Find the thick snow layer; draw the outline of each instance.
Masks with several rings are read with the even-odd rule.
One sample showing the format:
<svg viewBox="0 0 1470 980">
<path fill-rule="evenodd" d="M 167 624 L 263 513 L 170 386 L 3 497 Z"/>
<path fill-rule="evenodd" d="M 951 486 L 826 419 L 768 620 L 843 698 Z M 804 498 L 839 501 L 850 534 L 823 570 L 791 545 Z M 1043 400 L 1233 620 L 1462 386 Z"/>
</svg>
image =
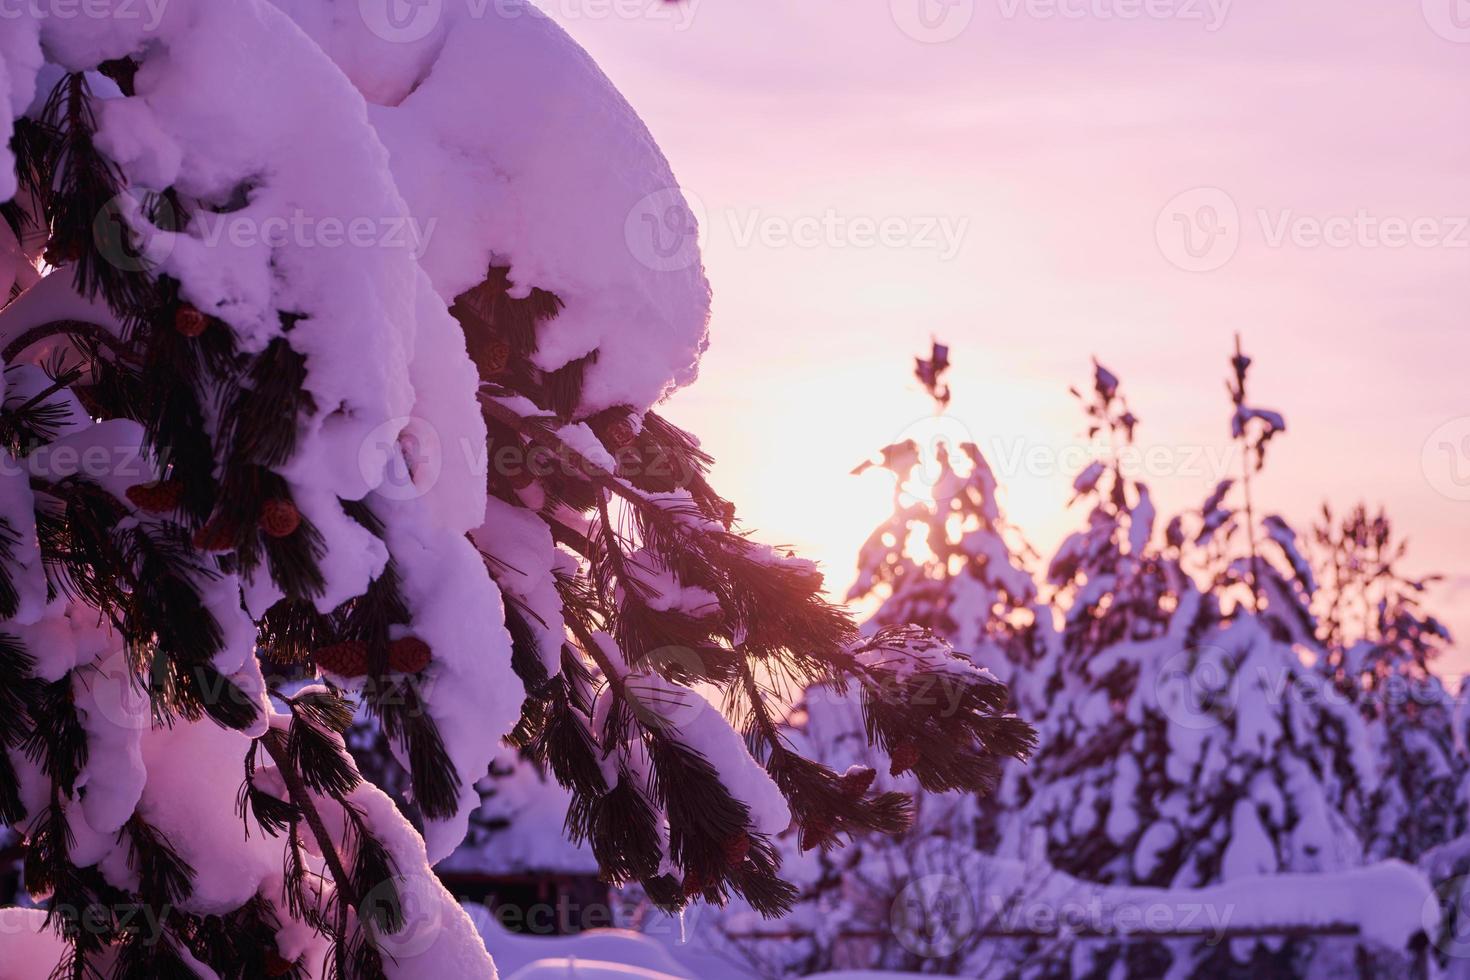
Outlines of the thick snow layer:
<svg viewBox="0 0 1470 980">
<path fill-rule="evenodd" d="M 582 411 L 589 413 L 620 403 L 644 408 L 695 376 L 695 362 L 705 347 L 710 295 L 699 257 L 694 215 L 644 124 L 588 56 L 557 25 L 529 3 L 510 0 L 495 4 L 495 16 L 473 16 L 474 5 L 444 4 L 437 17 L 426 17 L 423 36 L 407 36 L 383 23 L 375 33 L 359 14 L 359 0 L 278 0 L 331 55 L 374 106 L 371 118 L 390 154 L 392 171 L 421 235 L 423 265 L 446 301 L 483 280 L 491 260 L 510 267 L 510 278 L 521 294 L 534 286 L 556 293 L 567 305 L 558 317 L 540 329 L 537 365 L 550 371 L 596 350 L 598 359 L 586 374 Z"/>
<path fill-rule="evenodd" d="M 480 554 L 465 536 L 466 528 L 451 531 L 439 524 L 423 498 L 391 502 L 378 495 L 378 502 L 387 521 L 387 542 L 403 578 L 402 591 L 413 614 L 412 633 L 429 645 L 434 659 L 422 677 L 424 698 L 461 780 L 458 812 L 448 820 L 427 820 L 424 835 L 432 863 L 447 857 L 465 836 L 470 813 L 481 804 L 474 785 L 495 754 L 500 735 L 510 730 L 518 718 L 525 689 L 511 667 L 511 639 L 504 626 L 500 592 L 488 574 Z"/>
<path fill-rule="evenodd" d="M 422 840 L 384 792 L 369 783 L 362 783 L 353 793 L 350 801 L 361 809 L 374 835 L 385 845 L 400 873 L 393 883 L 405 918 L 404 927 L 397 933 L 376 937 L 380 947 L 387 955 L 383 958 L 384 972 L 393 980 L 420 980 L 424 978 L 475 978 L 479 980 L 496 980 L 498 974 L 470 917 L 442 885 L 429 864 Z M 374 901 L 370 893 L 363 901 Z"/>
<path fill-rule="evenodd" d="M 483 522 L 487 496 L 486 487 L 487 431 L 477 397 L 480 384 L 479 374 L 467 355 L 462 328 L 448 312 L 424 271 L 416 277 L 416 304 L 419 329 L 414 341 L 409 373 L 416 395 L 410 419 L 397 420 L 380 433 L 386 440 L 396 428 L 406 466 L 398 468 L 390 458 L 387 478 L 378 488 L 382 496 L 423 496 L 425 505 L 445 525 L 460 530 L 472 529 Z M 368 445 L 369 463 L 361 465 L 371 473 L 378 467 L 371 454 L 377 447 Z"/>
<path fill-rule="evenodd" d="M 78 785 L 85 788 L 80 803 L 86 821 L 97 833 L 114 833 L 122 827 L 139 803 L 147 777 L 142 754 L 142 735 L 150 727 L 151 715 L 148 696 L 136 682 L 120 640 L 115 640 L 117 651 L 91 669 L 71 674 L 74 702 L 88 741 L 88 761 Z"/>
<path fill-rule="evenodd" d="M 72 275 L 46 275 L 4 308 L 4 318 L 0 322 L 0 341 L 7 345 L 30 329 L 55 321 L 74 320 L 91 323 L 121 336 L 122 328 L 101 297 L 88 300 L 74 289 Z M 34 353 L 44 356 L 64 342 L 59 340 L 33 347 Z"/>
<path fill-rule="evenodd" d="M 336 496 L 358 500 L 385 480 L 386 466 L 367 466 L 375 440 L 393 439 L 416 410 L 455 441 L 481 433 L 473 400 L 476 381 L 442 305 L 421 303 L 416 254 L 396 231 L 409 226 L 406 212 L 359 94 L 309 40 L 268 3 L 170 3 L 155 32 L 118 21 L 110 31 L 96 24 L 47 22 L 42 37 L 75 64 L 150 47 L 132 97 L 101 100 L 97 146 L 115 160 L 130 185 L 118 208 L 145 241 L 144 250 L 159 269 L 176 277 L 187 300 L 229 325 L 243 350 L 258 351 L 282 335 L 306 361 L 305 389 L 315 403 L 300 432 L 296 455 L 281 468 L 302 508 L 326 539 L 324 610 L 359 592 L 383 555 L 365 535 L 333 511 Z M 170 187 L 205 202 L 243 204 L 224 210 L 195 209 L 179 233 L 154 229 L 140 215 L 137 195 Z M 479 512 L 484 487 L 464 473 L 432 490 L 451 520 Z M 423 396 L 415 395 L 410 368 L 417 349 Z M 281 312 L 300 317 L 285 335 Z"/>
<path fill-rule="evenodd" d="M 991 893 L 1003 896 L 1011 893 L 1031 905 L 1098 910 L 1097 925 L 1133 932 L 1175 932 L 1183 929 L 1228 932 L 1313 927 L 1353 927 L 1368 940 L 1394 950 L 1403 950 L 1416 933 L 1434 927 L 1434 890 L 1423 873 L 1395 859 L 1347 871 L 1241 876 L 1227 883 L 1195 889 L 1175 889 L 1097 885 L 1023 863 L 979 856 L 973 859 L 985 867 L 982 879 Z"/>
<path fill-rule="evenodd" d="M 37 25 L 32 20 L 7 17 L 4 31 L 0 33 L 0 107 L 6 111 L 0 111 L 0 201 L 11 199 L 16 194 L 15 162 L 9 148 L 13 119 L 22 115 L 34 98 L 36 75 L 42 62 Z"/>
<path fill-rule="evenodd" d="M 491 495 L 487 500 L 482 524 L 471 533 L 476 545 L 491 558 L 497 583 L 525 607 L 527 624 L 537 637 L 537 651 L 548 673 L 559 671 L 559 656 L 565 633 L 560 597 L 556 589 L 554 573 L 559 554 L 546 523 L 533 511 L 508 504 Z"/>
<path fill-rule="evenodd" d="M 573 935 L 546 937 L 509 932 L 498 924 L 491 913 L 482 906 L 468 906 L 467 910 L 482 934 L 485 944 L 504 976 L 514 976 L 534 963 L 561 957 L 573 957 L 580 961 L 612 962 L 651 972 L 656 975 L 688 978 L 697 975 L 681 967 L 666 948 L 655 939 L 639 933 L 620 929 L 594 929 Z"/>
<path fill-rule="evenodd" d="M 178 719 L 172 727 L 152 729 L 142 733 L 142 757 L 149 777 L 137 810 L 140 816 L 160 833 L 194 870 L 193 892 L 183 906 L 199 914 L 221 914 L 239 907 L 261 889 L 262 884 L 280 875 L 282 864 L 282 842 L 261 832 L 248 814 L 243 821 L 234 809 L 248 741 L 242 734 L 226 730 L 207 718 L 196 723 Z M 127 866 L 127 846 L 119 845 L 101 863 L 105 874 L 119 886 L 136 886 L 136 872 Z M 229 778 L 201 778 L 201 774 L 229 774 Z"/>
<path fill-rule="evenodd" d="M 606 961 L 578 959 L 572 956 L 540 960 L 525 967 L 511 976 L 508 980 L 680 980 L 672 975 Z"/>
</svg>

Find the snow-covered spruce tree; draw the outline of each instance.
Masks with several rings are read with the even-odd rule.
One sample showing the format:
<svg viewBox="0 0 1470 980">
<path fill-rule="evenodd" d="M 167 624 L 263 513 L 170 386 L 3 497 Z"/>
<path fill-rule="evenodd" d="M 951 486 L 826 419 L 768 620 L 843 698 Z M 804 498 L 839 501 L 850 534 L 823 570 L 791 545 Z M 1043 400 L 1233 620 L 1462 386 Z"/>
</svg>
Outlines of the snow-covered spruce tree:
<svg viewBox="0 0 1470 980">
<path fill-rule="evenodd" d="M 9 18 L 0 40 L 0 179 L 9 303 L 0 314 L 5 365 L 0 520 L 0 822 L 26 835 L 26 886 L 47 911 L 6 910 L 0 959 L 18 976 L 494 976 L 482 943 L 429 867 L 456 847 L 480 798 L 474 787 L 508 731 L 572 791 L 568 833 L 587 840 L 611 881 L 637 880 L 665 907 L 735 894 L 769 915 L 791 903 L 769 838 L 794 821 L 810 834 L 902 829 L 910 811 L 900 796 L 857 793 L 837 772 L 799 755 L 777 726 L 768 689 L 777 683 L 848 685 L 862 699 L 874 744 L 917 748 L 911 767 L 926 787 L 976 790 L 1028 742 L 1028 727 L 1003 712 L 1005 688 L 920 632 L 866 639 L 823 597 L 815 568 L 735 532 L 732 508 L 709 488 L 698 443 L 647 409 L 673 386 L 689 380 L 705 337 L 708 290 L 696 257 L 676 268 L 638 262 L 626 226 L 643 200 L 682 201 L 646 130 L 581 51 L 531 6 L 483 19 L 451 7 L 417 40 L 363 20 L 355 1 L 173 0 L 156 20 Z M 406 773 L 414 823 L 356 769 L 342 742 L 356 699 L 374 714 Z M 912 693 L 940 678 L 959 696 L 954 712 L 916 710 Z M 261 663 L 290 663 L 316 683 L 279 685 Z M 724 694 L 723 714 L 692 688 L 697 682 Z"/>
<path fill-rule="evenodd" d="M 1357 706 L 1365 718 L 1379 780 L 1364 809 L 1362 836 L 1370 858 L 1397 858 L 1417 865 L 1434 884 L 1441 901 L 1441 929 L 1433 936 L 1443 967 L 1462 972 L 1467 882 L 1470 871 L 1470 774 L 1455 699 L 1430 667 L 1452 640 L 1446 626 L 1422 608 L 1422 595 L 1436 576 L 1414 577 L 1399 570 L 1407 552 L 1407 542 L 1395 537 L 1391 521 L 1381 508 L 1376 514 L 1360 503 L 1338 518 L 1325 504 L 1313 536 L 1313 555 L 1318 583 L 1319 630 L 1327 656 L 1319 663 L 1337 692 Z"/>
<path fill-rule="evenodd" d="M 909 439 L 882 448 L 878 462 L 866 461 L 854 470 L 854 476 L 879 466 L 893 478 L 893 512 L 869 536 L 859 552 L 857 575 L 847 599 L 879 603 L 864 627 L 869 631 L 911 623 L 925 627 L 1004 680 L 1011 693 L 1013 709 L 1028 719 L 1042 717 L 1045 700 L 1035 681 L 1049 674 L 1050 659 L 1058 648 L 1050 610 L 1038 602 L 1036 586 L 1026 561 L 1035 554 L 1000 509 L 997 477 L 974 440 L 946 441 L 946 430 L 968 431 L 962 426 L 935 424 L 933 439 Z M 1017 765 L 1003 766 L 1000 784 L 993 793 L 948 800 L 933 799 L 921 812 L 928 815 L 910 836 L 940 833 L 966 846 L 993 847 L 999 840 L 1001 813 L 1007 806 Z M 915 375 L 930 394 L 938 414 L 945 410 L 953 393 L 943 379 L 950 364 L 948 347 L 935 343 L 929 359 L 916 359 Z M 814 729 L 831 728 L 837 718 L 815 721 L 818 713 L 838 714 L 841 700 L 820 697 L 827 692 L 809 692 Z M 899 776 L 902 761 L 878 758 L 872 763 Z"/>
<path fill-rule="evenodd" d="M 1035 759 L 1021 774 L 1025 804 L 1010 846 L 1030 854 L 1037 834 L 1046 862 L 1084 880 L 1190 888 L 1257 874 L 1343 869 L 1361 863 L 1362 849 L 1352 828 L 1376 779 L 1361 718 L 1304 659 L 1323 656 L 1302 613 L 1308 596 L 1293 535 L 1278 518 L 1261 522 L 1279 558 L 1252 543 L 1260 532 L 1227 502 L 1232 483 L 1223 484 L 1197 515 L 1171 520 L 1161 547 L 1144 531 L 1121 533 L 1145 496 L 1131 494 L 1124 475 L 1105 459 L 1083 470 L 1077 490 L 1096 500 L 1088 529 L 1067 540 L 1052 564 L 1052 582 L 1063 589 L 1065 643 Z M 1221 975 L 1252 970 L 1319 968 L 1352 945 L 1264 939 L 1213 949 L 1189 942 L 1092 944 L 1064 967 L 1077 973 L 1157 975 L 1169 965 Z M 1253 433 L 1254 420 L 1266 420 L 1270 434 L 1283 429 L 1278 416 L 1249 407 L 1244 386 L 1249 361 L 1238 353 L 1233 362 L 1233 435 L 1246 441 L 1245 467 L 1258 468 L 1267 431 Z M 1116 396 L 1116 379 L 1098 371 L 1092 417 Z M 1183 569 L 1186 564 L 1215 571 L 1200 585 Z M 1112 417 L 1126 433 L 1134 422 L 1123 408 Z"/>
<path fill-rule="evenodd" d="M 1467 832 L 1467 812 L 1460 790 L 1467 777 L 1467 760 L 1457 744 L 1454 698 L 1430 667 L 1452 641 L 1447 627 L 1422 608 L 1421 596 L 1437 576 L 1411 577 L 1400 570 L 1408 544 L 1394 535 L 1391 521 L 1383 511 L 1373 514 L 1361 503 L 1337 519 L 1325 504 L 1313 536 L 1318 588 L 1319 631 L 1326 654 L 1320 664 L 1340 692 L 1359 706 L 1367 723 L 1380 778 L 1364 815 L 1364 842 L 1370 856 L 1399 858 L 1412 863 Z"/>
<path fill-rule="evenodd" d="M 808 686 L 783 724 L 802 753 L 842 772 L 849 791 L 912 795 L 915 807 L 914 825 L 902 835 L 860 834 L 846 849 L 832 849 L 826 834 L 785 834 L 778 840 L 799 891 L 795 911 L 772 929 L 800 933 L 800 941 L 761 939 L 763 929 L 739 909 L 721 919 L 721 935 L 714 937 L 767 971 L 807 973 L 848 966 L 963 973 L 972 942 L 937 955 L 907 946 L 889 928 L 893 904 L 917 877 L 949 871 L 997 841 L 1005 791 L 950 793 L 915 769 L 918 745 L 873 746 L 867 735 L 866 710 L 857 697 L 823 683 Z M 992 670 L 1016 689 L 1034 670 L 1033 638 L 1037 617 L 1049 615 L 1035 605 L 1035 585 L 1024 564 L 1028 549 L 1000 511 L 995 476 L 976 443 L 966 440 L 944 441 L 964 427 L 939 417 L 933 426 L 918 426 L 938 434 L 933 440 L 911 438 L 881 448 L 878 459 L 857 466 L 854 475 L 881 468 L 894 482 L 894 509 L 860 548 L 857 577 L 847 599 L 877 603 L 863 630 L 876 643 L 894 643 L 918 626 L 949 641 L 983 677 Z M 917 358 L 915 374 L 942 413 L 951 396 L 943 377 L 950 363 L 946 346 L 936 343 L 929 358 Z M 942 679 L 912 695 L 944 712 L 958 690 Z M 1016 764 L 995 773 L 998 785 Z"/>
<path fill-rule="evenodd" d="M 1124 450 L 1132 445 L 1139 420 L 1129 408 L 1116 375 L 1094 359 L 1093 386 L 1089 396 L 1071 387 L 1087 417 L 1086 438 L 1093 441 L 1106 434 L 1107 454 L 1087 465 L 1073 481 L 1073 503 L 1084 501 L 1091 505 L 1086 528 L 1066 538 L 1049 564 L 1046 577 L 1056 594 L 1054 601 L 1065 607 L 1062 638 L 1070 651 L 1094 651 L 1123 639 L 1141 639 L 1159 634 L 1165 620 L 1158 598 L 1173 584 L 1167 578 L 1173 566 L 1148 559 L 1147 548 L 1152 537 L 1156 512 L 1147 486 L 1124 473 Z"/>
<path fill-rule="evenodd" d="M 1139 420 L 1128 407 L 1116 375 L 1095 360 L 1090 395 L 1071 388 L 1087 415 L 1086 437 L 1091 441 L 1107 433 L 1109 452 L 1082 469 L 1073 482 L 1074 499 L 1090 506 L 1086 528 L 1067 536 L 1048 565 L 1047 577 L 1061 621 L 1061 648 L 1044 679 L 1038 677 L 1048 708 L 1040 724 L 1040 749 L 1020 778 L 1019 801 L 1026 819 L 1013 827 L 1007 847 L 1015 852 L 1028 848 L 1038 826 L 1044 830 L 1046 863 L 1083 878 L 1105 882 L 1167 883 L 1142 840 L 1146 826 L 1123 822 L 1134 810 L 1132 796 L 1145 770 L 1137 756 L 1151 754 L 1150 768 L 1159 768 L 1168 756 L 1167 718 L 1150 697 L 1158 666 L 1183 644 L 1178 632 L 1194 619 L 1200 599 L 1179 566 L 1177 540 L 1163 554 L 1153 547 L 1154 510 L 1147 487 L 1131 479 L 1124 467 L 1124 450 L 1133 443 Z M 1115 822 L 1104 828 L 1104 818 L 1115 814 Z"/>
<path fill-rule="evenodd" d="M 944 426 L 934 428 L 938 437 L 923 444 L 913 438 L 883 447 L 878 462 L 864 461 L 853 472 L 856 476 L 876 467 L 887 471 L 893 478 L 893 512 L 869 536 L 859 551 L 857 576 L 847 595 L 849 601 L 879 601 L 870 621 L 871 629 L 906 624 L 922 625 L 1006 677 L 1022 678 L 1032 659 L 1027 632 L 1036 618 L 1036 586 L 1024 562 L 1032 552 L 1001 512 L 995 475 L 976 443 L 966 440 L 952 445 L 943 439 Z M 941 380 L 949 365 L 948 348 L 936 343 L 930 359 L 918 359 L 915 373 L 931 394 L 938 413 L 948 404 L 952 392 Z"/>
</svg>

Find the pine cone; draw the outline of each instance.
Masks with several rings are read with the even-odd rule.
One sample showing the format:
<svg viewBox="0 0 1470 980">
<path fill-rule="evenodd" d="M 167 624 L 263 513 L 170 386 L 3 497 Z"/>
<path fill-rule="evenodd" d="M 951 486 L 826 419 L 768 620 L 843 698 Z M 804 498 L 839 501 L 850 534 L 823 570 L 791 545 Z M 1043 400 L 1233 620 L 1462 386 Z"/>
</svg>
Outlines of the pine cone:
<svg viewBox="0 0 1470 980">
<path fill-rule="evenodd" d="M 51 240 L 44 251 L 43 258 L 50 266 L 58 266 L 75 263 L 80 260 L 84 252 L 83 246 L 80 240 L 74 238 L 70 238 L 62 241 Z"/>
<path fill-rule="evenodd" d="M 912 742 L 905 742 L 894 747 L 891 756 L 890 775 L 897 776 L 913 769 L 920 760 L 921 754 L 917 745 Z"/>
<path fill-rule="evenodd" d="M 432 651 L 428 644 L 415 637 L 404 637 L 391 642 L 389 653 L 389 665 L 391 670 L 404 673 L 419 673 L 428 666 L 432 658 Z"/>
<path fill-rule="evenodd" d="M 195 547 L 201 551 L 214 552 L 232 551 L 238 542 L 238 530 L 222 519 L 215 519 L 201 526 L 195 533 L 192 540 Z"/>
<path fill-rule="evenodd" d="M 319 668 L 344 677 L 357 677 L 366 675 L 368 669 L 366 644 L 360 641 L 350 640 L 323 647 L 315 651 L 314 658 Z"/>
<path fill-rule="evenodd" d="M 285 976 L 293 971 L 296 967 L 295 963 L 287 959 L 275 950 L 270 950 L 266 957 L 266 972 L 268 976 L 275 977 Z"/>
<path fill-rule="evenodd" d="M 683 881 L 683 893 L 686 898 L 698 895 L 705 891 L 708 885 L 698 871 L 691 870 L 686 875 Z"/>
<path fill-rule="evenodd" d="M 723 852 L 727 867 L 731 869 L 737 869 L 746 860 L 751 848 L 751 838 L 744 832 L 738 832 L 725 840 L 722 845 Z"/>
<path fill-rule="evenodd" d="M 193 338 L 202 335 L 208 326 L 208 319 L 205 314 L 190 304 L 180 304 L 175 313 L 174 326 L 177 332 L 186 337 Z"/>
<path fill-rule="evenodd" d="M 839 789 L 844 797 L 853 801 L 861 800 L 872 785 L 876 776 L 875 770 L 869 767 L 855 765 L 849 768 L 839 781 Z"/>
<path fill-rule="evenodd" d="M 183 485 L 177 481 L 162 481 L 152 483 L 135 485 L 126 489 L 126 497 L 137 509 L 149 512 L 160 513 L 172 512 L 179 507 L 183 492 Z"/>
<path fill-rule="evenodd" d="M 493 339 L 484 345 L 484 355 L 480 366 L 486 374 L 497 374 L 505 371 L 509 364 L 511 353 L 511 346 L 503 340 Z"/>
<path fill-rule="evenodd" d="M 266 502 L 262 509 L 259 521 L 261 529 L 269 536 L 275 538 L 285 538 L 295 533 L 301 525 L 301 514 L 292 501 L 288 499 L 274 499 Z"/>
<path fill-rule="evenodd" d="M 834 826 L 830 817 L 818 814 L 810 817 L 802 824 L 799 837 L 799 847 L 802 852 L 821 846 L 830 839 Z"/>
<path fill-rule="evenodd" d="M 621 449 L 633 442 L 637 434 L 630 420 L 625 417 L 619 417 L 600 426 L 599 434 L 606 448 L 613 450 Z"/>
</svg>

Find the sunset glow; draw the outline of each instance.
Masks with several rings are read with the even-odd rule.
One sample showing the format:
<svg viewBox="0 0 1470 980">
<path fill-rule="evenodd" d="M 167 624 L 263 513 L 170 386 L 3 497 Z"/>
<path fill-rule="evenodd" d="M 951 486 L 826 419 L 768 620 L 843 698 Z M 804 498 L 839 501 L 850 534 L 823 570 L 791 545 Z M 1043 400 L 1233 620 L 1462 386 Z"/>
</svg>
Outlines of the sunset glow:
<svg viewBox="0 0 1470 980">
<path fill-rule="evenodd" d="M 1167 462 L 1147 476 L 1164 511 L 1196 506 L 1230 456 L 1224 383 L 1232 334 L 1240 330 L 1256 358 L 1257 397 L 1289 420 L 1259 487 L 1263 506 L 1308 526 L 1322 501 L 1383 503 L 1410 540 L 1412 568 L 1447 573 L 1438 603 L 1462 636 L 1470 634 L 1470 520 L 1449 466 L 1470 464 L 1426 445 L 1447 422 L 1456 433 L 1469 412 L 1460 375 L 1470 353 L 1463 317 L 1470 298 L 1467 184 L 1470 134 L 1442 120 L 1466 114 L 1465 44 L 1447 38 L 1435 4 L 1223 4 L 1223 15 L 1158 19 L 1038 13 L 1030 4 L 959 3 L 974 16 L 953 40 L 924 44 L 904 32 L 904 3 L 853 6 L 820 0 L 799 5 L 692 4 L 679 19 L 596 18 L 550 7 L 639 108 L 703 211 L 707 266 L 716 293 L 711 344 L 697 385 L 673 399 L 669 414 L 702 435 L 746 524 L 824 561 L 834 593 L 845 589 L 860 536 L 887 511 L 888 489 L 880 477 L 849 478 L 849 469 L 931 410 L 908 361 L 936 335 L 953 345 L 951 412 L 989 452 L 1010 514 L 1043 553 L 1086 516 L 1064 510 L 1071 474 L 1045 462 L 1075 460 L 1084 423 L 1065 387 L 1085 382 L 1093 353 L 1121 375 L 1140 420 L 1139 444 Z M 1211 207 L 1222 190 L 1237 209 L 1235 251 L 1217 268 L 1193 272 L 1171 208 Z M 901 220 L 916 239 L 930 218 L 964 229 L 950 257 L 937 223 L 930 241 L 866 246 L 819 233 L 827 216 Z M 1420 218 L 1420 245 L 1396 241 Z"/>
</svg>

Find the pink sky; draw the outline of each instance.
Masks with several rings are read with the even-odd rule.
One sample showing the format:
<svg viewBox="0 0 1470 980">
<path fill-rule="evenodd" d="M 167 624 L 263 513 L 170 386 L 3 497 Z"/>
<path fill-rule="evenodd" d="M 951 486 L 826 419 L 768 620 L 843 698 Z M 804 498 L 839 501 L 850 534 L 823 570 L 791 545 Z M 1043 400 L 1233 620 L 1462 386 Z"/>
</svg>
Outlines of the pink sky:
<svg viewBox="0 0 1470 980">
<path fill-rule="evenodd" d="M 1086 382 L 1093 352 L 1122 377 L 1156 471 L 1149 479 L 1165 509 L 1197 506 L 1227 445 L 1226 357 L 1238 329 L 1255 359 L 1254 402 L 1284 412 L 1290 431 L 1276 444 L 1257 500 L 1306 528 L 1320 501 L 1384 503 L 1411 541 L 1411 571 L 1443 570 L 1451 579 L 1436 601 L 1470 652 L 1470 501 L 1470 485 L 1470 417 L 1463 372 L 1470 361 L 1470 182 L 1470 4 L 1460 0 L 1241 2 L 1210 0 L 991 0 L 750 3 L 708 0 L 668 9 L 657 0 L 546 0 L 545 6 L 584 44 L 642 114 L 704 214 L 706 264 L 716 293 L 711 345 L 698 384 L 674 398 L 668 414 L 700 435 L 718 460 L 717 483 L 765 539 L 795 545 L 826 564 L 834 591 L 847 587 L 857 545 L 888 508 L 883 482 L 846 476 L 852 466 L 930 411 L 911 376 L 911 359 L 934 334 L 953 345 L 954 416 L 991 454 L 1012 516 L 1045 553 L 1086 515 L 1063 509 L 1072 472 L 1048 472 L 1043 453 L 1073 461 L 1083 425 L 1065 385 Z M 997 460 L 1031 448 L 1030 464 Z M 1456 656 L 1450 674 L 1470 668 L 1470 656 Z M 1216 238 L 1204 237 L 1214 207 Z"/>
</svg>

